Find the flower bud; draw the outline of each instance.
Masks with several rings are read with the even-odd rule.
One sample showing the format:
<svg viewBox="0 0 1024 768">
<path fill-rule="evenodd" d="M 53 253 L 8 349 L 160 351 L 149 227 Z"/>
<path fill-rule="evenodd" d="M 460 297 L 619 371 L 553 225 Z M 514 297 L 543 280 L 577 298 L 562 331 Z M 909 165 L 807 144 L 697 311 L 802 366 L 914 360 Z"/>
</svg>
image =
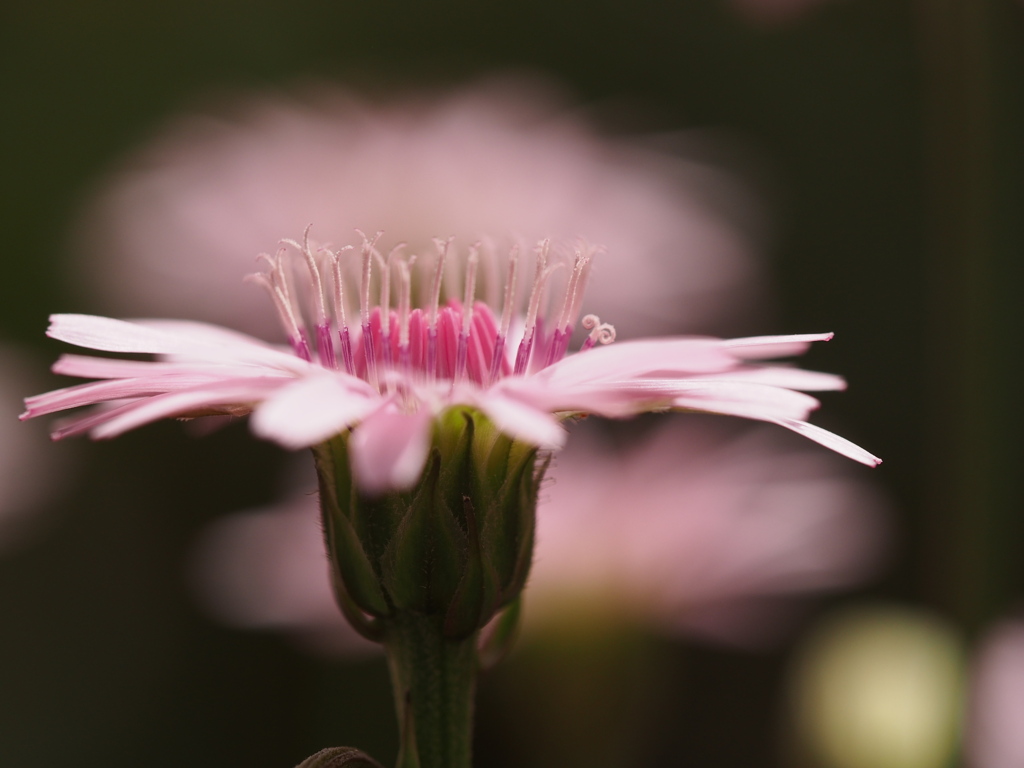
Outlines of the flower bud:
<svg viewBox="0 0 1024 768">
<path fill-rule="evenodd" d="M 444 411 L 435 421 L 430 452 L 422 476 L 411 489 L 372 496 L 360 490 L 354 481 L 348 454 L 347 431 L 315 447 L 325 533 L 340 602 L 349 601 L 367 616 L 385 620 L 402 611 L 439 618 L 445 636 L 454 639 L 470 636 L 521 593 L 532 558 L 538 488 L 548 461 L 538 461 L 538 449 L 504 435 L 480 412 L 464 406 Z"/>
</svg>

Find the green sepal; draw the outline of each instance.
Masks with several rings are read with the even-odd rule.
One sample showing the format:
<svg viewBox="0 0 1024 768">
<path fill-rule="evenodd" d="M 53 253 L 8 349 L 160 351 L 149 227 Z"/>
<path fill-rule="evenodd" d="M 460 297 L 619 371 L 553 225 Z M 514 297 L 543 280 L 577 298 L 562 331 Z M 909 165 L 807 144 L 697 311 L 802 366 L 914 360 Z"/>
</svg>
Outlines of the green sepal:
<svg viewBox="0 0 1024 768">
<path fill-rule="evenodd" d="M 345 510 L 356 508 L 348 463 L 346 433 L 313 448 L 319 481 L 321 508 L 328 551 L 332 559 L 332 566 L 341 576 L 347 594 L 360 609 L 373 616 L 385 616 L 392 613 L 380 585 L 380 580 Z"/>
<path fill-rule="evenodd" d="M 344 583 L 337 569 L 331 567 L 332 584 L 336 603 L 347 621 L 358 634 L 368 640 L 376 643 L 382 640 L 384 629 L 382 619 L 364 614 L 348 594 Z"/>
<path fill-rule="evenodd" d="M 506 590 L 506 600 L 514 599 L 520 595 L 525 586 L 532 563 L 536 529 L 536 518 L 535 511 L 538 500 L 540 483 L 551 461 L 550 452 L 539 462 L 532 458 L 529 468 L 522 473 L 517 490 L 518 495 L 517 538 L 518 546 L 514 570 Z"/>
<path fill-rule="evenodd" d="M 327 543 L 333 559 L 340 605 L 366 636 L 380 634 L 371 618 L 389 620 L 402 611 L 437 617 L 445 636 L 461 640 L 485 625 L 502 607 L 515 599 L 525 584 L 532 557 L 537 491 L 546 463 L 537 464 L 537 447 L 515 440 L 500 431 L 483 413 L 462 405 L 442 412 L 434 423 L 431 448 L 420 480 L 410 489 L 369 496 L 360 493 L 353 480 L 348 454 L 347 431 L 314 448 L 320 479 Z"/>
<path fill-rule="evenodd" d="M 464 515 L 467 526 L 467 548 L 464 568 L 462 577 L 445 613 L 443 629 L 445 637 L 455 639 L 463 639 L 481 626 L 481 614 L 485 605 L 485 571 L 477 529 L 476 518 L 471 499 L 467 495 L 463 499 Z"/>
<path fill-rule="evenodd" d="M 490 495 L 491 509 L 485 520 L 482 532 L 483 545 L 501 588 L 496 607 L 508 602 L 520 591 L 531 561 L 536 501 L 535 491 L 539 476 L 536 470 L 536 448 L 518 443 L 513 443 L 503 436 L 495 443 L 495 449 L 501 451 L 506 468 L 499 488 Z"/>
<path fill-rule="evenodd" d="M 406 512 L 388 543 L 381 559 L 381 572 L 383 585 L 396 609 L 425 612 L 429 604 L 429 592 L 433 530 L 433 515 L 440 462 L 440 458 L 435 448 L 428 459 L 424 475 Z"/>
<path fill-rule="evenodd" d="M 451 594 L 459 580 L 465 548 L 465 536 L 449 509 L 438 497 L 438 484 L 442 459 L 439 451 L 435 448 L 431 453 L 424 475 L 411 502 L 394 535 L 388 543 L 381 561 L 382 581 L 394 606 L 399 610 L 414 610 L 422 613 L 435 612 L 443 605 L 444 597 Z"/>
</svg>

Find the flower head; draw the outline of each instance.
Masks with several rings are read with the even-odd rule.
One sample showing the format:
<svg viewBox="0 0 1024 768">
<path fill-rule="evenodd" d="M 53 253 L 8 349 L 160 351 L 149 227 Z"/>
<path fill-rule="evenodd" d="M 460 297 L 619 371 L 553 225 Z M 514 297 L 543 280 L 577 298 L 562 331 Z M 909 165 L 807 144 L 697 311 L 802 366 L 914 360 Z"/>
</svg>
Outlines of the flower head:
<svg viewBox="0 0 1024 768">
<path fill-rule="evenodd" d="M 724 340 L 691 336 L 600 345 L 614 339 L 614 329 L 589 315 L 580 323 L 589 330 L 577 353 L 569 354 L 594 248 L 582 245 L 568 252 L 542 241 L 533 252 L 532 265 L 514 245 L 506 254 L 483 244 L 458 250 L 450 240 L 436 242 L 433 255 L 404 254 L 400 244 L 382 249 L 379 236 L 364 239 L 359 247 L 333 249 L 312 244 L 308 232 L 302 243 L 288 241 L 276 255 L 265 257 L 270 269 L 253 278 L 269 290 L 290 340 L 291 352 L 216 326 L 180 321 L 124 321 L 84 315 L 54 315 L 48 333 L 53 338 L 98 351 L 157 354 L 154 362 L 65 355 L 53 366 L 56 373 L 101 380 L 28 398 L 23 419 L 95 403 L 101 407 L 62 424 L 52 433 L 55 439 L 83 433 L 106 439 L 160 418 L 252 413 L 253 432 L 289 448 L 315 446 L 349 429 L 351 465 L 359 488 L 368 493 L 412 487 L 425 467 L 435 418 L 457 405 L 477 409 L 505 435 L 532 445 L 554 449 L 564 442 L 563 420 L 570 415 L 589 414 L 618 418 L 656 410 L 689 410 L 740 416 L 779 424 L 863 463 L 875 466 L 880 460 L 850 442 L 804 421 L 819 402 L 804 392 L 843 389 L 841 377 L 760 362 L 766 359 L 803 353 L 812 342 L 831 339 L 831 333 Z"/>
</svg>

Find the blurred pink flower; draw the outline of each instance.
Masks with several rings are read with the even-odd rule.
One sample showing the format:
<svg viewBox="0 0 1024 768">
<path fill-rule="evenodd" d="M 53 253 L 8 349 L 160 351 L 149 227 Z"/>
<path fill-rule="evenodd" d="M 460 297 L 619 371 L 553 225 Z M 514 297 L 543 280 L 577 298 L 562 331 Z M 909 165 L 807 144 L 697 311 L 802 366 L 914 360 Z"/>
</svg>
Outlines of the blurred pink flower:
<svg viewBox="0 0 1024 768">
<path fill-rule="evenodd" d="M 533 619 L 559 621 L 577 611 L 619 615 L 674 631 L 701 634 L 747 646 L 769 639 L 795 598 L 853 584 L 865 578 L 878 564 L 884 532 L 881 496 L 830 457 L 795 445 L 784 436 L 758 428 L 738 434 L 701 417 L 674 418 L 634 444 L 603 441 L 595 428 L 574 440 L 571 449 L 558 454 L 538 522 L 538 548 L 526 602 Z"/>
<path fill-rule="evenodd" d="M 688 415 L 665 424 L 635 445 L 610 450 L 606 437 L 586 422 L 574 428 L 588 431 L 557 455 L 540 501 L 535 561 L 525 596 L 526 629 L 593 616 L 748 645 L 771 641 L 796 599 L 863 580 L 878 564 L 885 527 L 880 494 L 853 478 L 841 461 L 795 445 L 783 435 L 760 429 L 740 434 L 708 419 Z M 283 505 L 228 516 L 206 530 L 196 552 L 194 574 L 198 594 L 211 613 L 232 626 L 283 630 L 316 651 L 343 652 L 371 648 L 344 623 L 332 597 L 312 477 L 305 495 L 296 493 Z"/>
<path fill-rule="evenodd" d="M 345 654 L 377 651 L 379 646 L 361 637 L 343 617 L 334 598 L 320 517 L 316 478 L 309 461 L 304 461 L 295 475 L 306 478 L 285 501 L 263 509 L 234 513 L 215 521 L 203 531 L 193 554 L 191 572 L 197 598 L 212 616 L 227 625 L 239 628 L 283 631 L 309 650 L 316 652 Z"/>
<path fill-rule="evenodd" d="M 966 741 L 966 754 L 970 768 L 1019 768 L 1024 765 L 1024 622 L 1007 620 L 994 627 L 983 640 L 973 666 L 971 698 L 969 702 Z"/>
<path fill-rule="evenodd" d="M 582 117 L 569 113 L 551 93 L 533 85 L 491 82 L 445 96 L 423 95 L 377 103 L 360 100 L 345 91 L 321 87 L 301 97 L 255 98 L 218 106 L 208 114 L 177 118 L 108 180 L 82 217 L 78 284 L 92 285 L 115 314 L 184 317 L 220 323 L 268 338 L 278 330 L 269 322 L 262 297 L 239 284 L 238 275 L 252 270 L 254 256 L 285 235 L 299 233 L 312 223 L 321 242 L 348 243 L 356 226 L 409 243 L 410 252 L 423 252 L 440 232 L 469 244 L 485 234 L 531 242 L 544 238 L 568 242 L 583 235 L 617 255 L 598 266 L 589 292 L 597 305 L 614 318 L 619 332 L 632 337 L 653 330 L 709 330 L 724 317 L 734 319 L 752 306 L 756 285 L 748 238 L 753 216 L 750 200 L 725 172 L 629 141 L 600 138 Z"/>
<path fill-rule="evenodd" d="M 0 417 L 5 425 L 0 434 L 0 551 L 14 546 L 47 523 L 42 506 L 65 485 L 71 473 L 67 454 L 48 449 L 45 437 L 36 430 L 13 426 L 15 418 L 22 409 L 24 392 L 41 383 L 29 372 L 35 367 L 24 353 L 8 345 L 0 345 Z"/>
</svg>

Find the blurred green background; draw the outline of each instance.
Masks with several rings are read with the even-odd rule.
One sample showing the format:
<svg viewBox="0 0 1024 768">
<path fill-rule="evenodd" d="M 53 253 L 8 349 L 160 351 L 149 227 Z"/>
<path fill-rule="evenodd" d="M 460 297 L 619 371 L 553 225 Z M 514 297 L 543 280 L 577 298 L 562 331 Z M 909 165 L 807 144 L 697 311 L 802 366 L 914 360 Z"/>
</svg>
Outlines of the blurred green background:
<svg viewBox="0 0 1024 768">
<path fill-rule="evenodd" d="M 819 611 L 867 598 L 894 600 L 939 612 L 970 642 L 990 623 L 1019 609 L 1024 589 L 1020 366 L 1024 322 L 1021 254 L 1024 247 L 1024 6 L 1011 0 L 823 0 L 800 16 L 770 23 L 741 16 L 722 0 L 469 3 L 188 0 L 172 3 L 39 1 L 10 3 L 0 12 L 4 262 L 0 291 L 0 339 L 36 348 L 45 361 L 59 350 L 42 337 L 49 312 L 105 311 L 66 278 L 68 227 L 90 184 L 124 151 L 142 141 L 164 119 L 215 90 L 285 85 L 310 76 L 368 87 L 376 83 L 463 83 L 493 71 L 530 71 L 560 79 L 583 104 L 636 104 L 636 123 L 621 130 L 715 129 L 739 138 L 769 164 L 763 193 L 775 226 L 769 266 L 777 296 L 776 326 L 745 329 L 757 333 L 835 330 L 838 341 L 816 352 L 812 367 L 846 374 L 852 388 L 828 400 L 819 422 L 864 445 L 887 461 L 873 477 L 895 501 L 897 539 L 889 568 L 872 584 L 822 602 Z M 182 571 L 197 529 L 226 511 L 265 504 L 276 494 L 280 452 L 234 428 L 197 441 L 173 424 L 160 424 L 108 444 L 54 445 L 54 453 L 77 453 L 85 468 L 51 482 L 64 486 L 48 527 L 0 561 L 0 765 L 20 768 L 59 766 L 290 766 L 325 745 L 354 744 L 389 762 L 394 752 L 393 714 L 383 661 L 336 663 L 308 658 L 279 636 L 216 627 L 195 608 Z M 609 675 L 590 697 L 624 701 L 636 680 L 658 678 L 658 700 L 630 765 L 779 766 L 792 764 L 782 725 L 787 669 L 795 644 L 752 654 L 690 642 L 652 639 L 622 652 L 635 675 Z M 483 681 L 478 765 L 511 766 L 507 701 L 499 674 Z M 43 424 L 6 424 L 1 429 L 43 429 Z"/>
</svg>

